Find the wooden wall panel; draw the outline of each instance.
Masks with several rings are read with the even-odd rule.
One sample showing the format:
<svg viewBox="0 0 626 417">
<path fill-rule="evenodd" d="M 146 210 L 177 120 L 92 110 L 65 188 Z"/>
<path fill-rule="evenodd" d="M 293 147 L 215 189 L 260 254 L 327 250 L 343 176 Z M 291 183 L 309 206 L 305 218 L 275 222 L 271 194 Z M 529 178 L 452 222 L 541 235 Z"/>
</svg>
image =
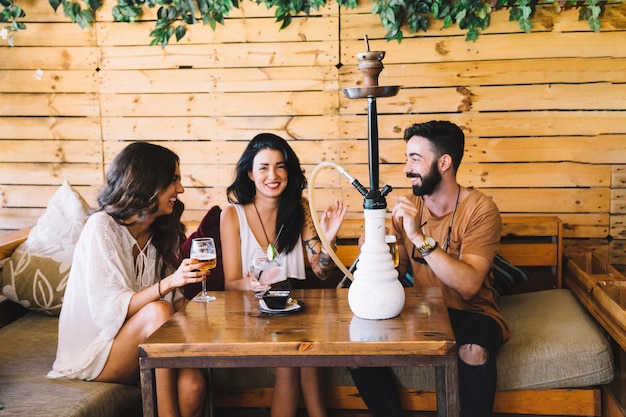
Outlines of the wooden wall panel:
<svg viewBox="0 0 626 417">
<path fill-rule="evenodd" d="M 330 140 L 339 138 L 339 119 L 336 115 L 325 116 L 222 117 L 161 117 L 157 120 L 147 117 L 136 117 L 112 118 L 106 117 L 102 119 L 103 135 L 104 140 L 193 140 L 204 139 L 230 141 L 248 141 L 259 131 L 275 133 L 286 139 L 300 139 L 313 138 Z"/>
<path fill-rule="evenodd" d="M 122 70 L 101 72 L 100 85 L 100 92 L 110 94 L 133 92 L 138 93 L 167 93 L 178 94 L 182 93 L 249 92 L 284 91 L 337 91 L 337 69 L 333 67 L 313 67 L 277 67 L 255 68 L 215 68 L 210 70 L 202 68 L 187 69 L 141 70 Z"/>
<path fill-rule="evenodd" d="M 230 67 L 302 66 L 314 66 L 335 65 L 339 60 L 338 41 L 329 42 L 312 41 L 303 46 L 302 42 L 291 42 L 283 43 L 278 51 L 275 44 L 269 43 L 246 44 L 182 45 L 174 44 L 170 45 L 164 50 L 159 47 L 141 46 L 109 46 L 101 47 L 100 51 L 102 59 L 100 63 L 103 70 L 153 68 L 154 69 L 190 68 L 223 68 L 225 62 Z"/>
<path fill-rule="evenodd" d="M 0 138 L 11 140 L 16 139 L 35 140 L 56 139 L 69 141 L 72 140 L 100 140 L 101 136 L 101 122 L 100 118 L 66 118 L 54 117 L 0 117 Z M 7 145 L 10 148 L 15 145 Z"/>
<path fill-rule="evenodd" d="M 297 17 L 292 20 L 292 24 L 283 30 L 279 30 L 274 17 L 247 19 L 227 19 L 225 27 L 219 27 L 213 32 L 208 26 L 198 25 L 190 25 L 184 38 L 176 43 L 180 45 L 220 43 L 248 43 L 261 42 L 310 41 L 329 41 L 337 39 L 337 16 L 313 16 L 309 18 Z M 105 22 L 97 24 L 98 44 L 103 46 L 110 45 L 118 46 L 145 45 L 151 41 L 149 35 L 154 27 L 154 21 L 145 21 L 129 26 L 123 23 Z"/>
<path fill-rule="evenodd" d="M 98 63 L 98 51 L 92 47 L 62 47 L 56 48 L 38 46 L 24 47 L 12 47 L 4 46 L 0 48 L 0 70 L 11 70 L 15 69 L 22 70 L 28 69 L 33 70 L 76 70 L 87 69 L 96 70 Z"/>
<path fill-rule="evenodd" d="M 274 115 L 278 116 L 293 115 L 315 116 L 336 113 L 337 105 L 337 92 L 310 91 L 312 92 L 280 92 L 189 94 L 101 94 L 100 99 L 102 115 L 106 117 L 141 116 L 159 117 L 164 116 L 187 116 L 191 117 L 204 116 L 263 116 Z"/>
<path fill-rule="evenodd" d="M 96 117 L 100 114 L 99 101 L 99 96 L 92 93 L 66 94 L 7 94 L 3 96 L 4 115 L 9 116 L 55 116 L 62 117 L 73 116 Z"/>
<path fill-rule="evenodd" d="M 440 118 L 460 124 L 466 135 L 466 153 L 458 176 L 461 184 L 478 187 L 493 198 L 504 213 L 558 214 L 563 220 L 567 246 L 594 250 L 613 263 L 626 265 L 625 199 L 626 177 L 626 50 L 623 46 L 626 4 L 607 4 L 600 33 L 592 33 L 575 9 L 556 14 L 552 4 L 538 5 L 530 34 L 522 33 L 516 22 L 508 22 L 508 10 L 493 12 L 490 25 L 475 42 L 465 42 L 465 31 L 433 21 L 429 32 L 407 33 L 402 43 L 386 42 L 378 17 L 371 14 L 372 3 L 362 1 L 354 11 L 330 4 L 308 17 L 296 17 L 288 28 L 279 32 L 273 11 L 249 1 L 241 4 L 216 31 L 201 25 L 190 26 L 186 37 L 163 48 L 147 46 L 156 17 L 152 9 L 135 25 L 113 22 L 110 11 L 115 2 L 106 0 L 93 28 L 83 31 L 41 1 L 17 0 L 27 11 L 28 30 L 15 37 L 16 48 L 0 45 L 0 196 L 0 232 L 34 223 L 57 186 L 66 178 L 93 202 L 111 159 L 132 140 L 156 141 L 176 151 L 181 156 L 186 220 L 199 220 L 212 204 L 226 205 L 225 187 L 230 183 L 236 161 L 249 139 L 261 131 L 273 132 L 291 141 L 308 176 L 321 160 L 338 161 L 368 187 L 367 100 L 347 100 L 341 89 L 363 85 L 355 54 L 365 50 L 363 38 L 367 33 L 371 50 L 386 50 L 380 85 L 402 85 L 398 96 L 377 99 L 381 183 L 393 185 L 393 196 L 411 191 L 402 170 L 405 162 L 403 130 L 411 124 Z M 318 175 L 314 189 L 319 209 L 340 197 L 349 204 L 349 218 L 361 218 L 362 196 L 335 171 L 328 168 Z"/>
<path fill-rule="evenodd" d="M 0 91 L 7 93 L 93 93 L 98 92 L 98 86 L 95 71 L 81 70 L 70 71 L 62 70 L 40 71 L 34 70 L 0 70 Z"/>
<path fill-rule="evenodd" d="M 98 163 L 102 161 L 101 143 L 94 141 L 64 140 L 0 140 L 0 162 L 41 163 L 73 164 L 82 162 L 87 163 Z"/>
<path fill-rule="evenodd" d="M 96 32 L 92 29 L 82 29 L 79 25 L 72 23 L 68 20 L 62 23 L 33 23 L 27 19 L 32 13 L 30 9 L 25 19 L 28 30 L 21 31 L 15 34 L 14 41 L 17 45 L 26 46 L 30 45 L 39 47 L 44 46 L 54 47 L 65 46 L 87 46 L 95 44 Z M 63 14 L 62 9 L 59 14 Z"/>
<path fill-rule="evenodd" d="M 532 32 L 569 32 L 576 31 L 589 32 L 589 28 L 586 22 L 578 20 L 578 9 L 564 10 L 560 13 L 555 13 L 553 3 L 544 2 L 548 4 L 538 4 L 532 21 Z M 342 39 L 357 39 L 367 33 L 370 38 L 383 38 L 386 32 L 377 19 L 371 19 L 372 3 L 360 3 L 358 9 L 342 9 L 342 25 L 340 34 Z M 623 30 L 626 25 L 626 5 L 621 2 L 615 2 L 606 5 L 601 31 Z M 484 34 L 513 33 L 523 34 L 516 22 L 509 21 L 509 14 L 506 10 L 504 13 L 491 13 L 490 18 L 490 23 L 488 28 L 480 32 Z M 443 28 L 443 21 L 430 18 L 429 22 L 430 26 L 428 32 L 420 32 L 416 35 L 411 33 L 407 30 L 402 31 L 405 37 L 445 37 L 465 35 L 465 31 L 460 29 L 455 24 L 448 28 Z"/>
</svg>

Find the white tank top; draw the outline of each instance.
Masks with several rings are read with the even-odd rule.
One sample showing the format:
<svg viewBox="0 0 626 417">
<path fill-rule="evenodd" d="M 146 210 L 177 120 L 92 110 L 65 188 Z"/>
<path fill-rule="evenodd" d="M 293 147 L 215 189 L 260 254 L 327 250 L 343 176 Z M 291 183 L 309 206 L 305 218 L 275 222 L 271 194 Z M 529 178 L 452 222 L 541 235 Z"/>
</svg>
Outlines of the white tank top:
<svg viewBox="0 0 626 417">
<path fill-rule="evenodd" d="M 240 228 L 241 248 L 242 270 L 247 272 L 249 261 L 252 257 L 255 250 L 262 247 L 256 239 L 250 228 L 242 205 L 237 203 L 233 203 L 238 215 Z M 297 242 L 294 248 L 286 257 L 286 273 L 288 278 L 293 278 L 302 280 L 306 278 L 304 256 L 301 237 Z"/>
</svg>

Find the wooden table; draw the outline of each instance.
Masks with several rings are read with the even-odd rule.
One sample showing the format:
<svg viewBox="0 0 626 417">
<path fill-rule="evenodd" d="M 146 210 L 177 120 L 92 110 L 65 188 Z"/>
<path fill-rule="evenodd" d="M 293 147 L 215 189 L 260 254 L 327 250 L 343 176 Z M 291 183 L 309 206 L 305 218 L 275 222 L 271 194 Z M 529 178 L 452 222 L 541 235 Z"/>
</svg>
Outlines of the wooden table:
<svg viewBox="0 0 626 417">
<path fill-rule="evenodd" d="M 434 366 L 436 370 L 436 383 L 438 416 L 455 417 L 459 415 L 456 344 L 441 293 L 438 288 L 429 288 L 421 293 L 412 288 L 406 290 L 406 303 L 400 315 L 389 320 L 363 320 L 354 316 L 348 305 L 348 289 L 294 290 L 291 296 L 304 303 L 303 311 L 285 316 L 272 316 L 258 311 L 258 300 L 249 292 L 229 291 L 214 293 L 218 300 L 208 303 L 189 303 L 139 346 L 139 356 L 144 417 L 156 416 L 155 368 L 303 367 L 410 366 Z"/>
</svg>

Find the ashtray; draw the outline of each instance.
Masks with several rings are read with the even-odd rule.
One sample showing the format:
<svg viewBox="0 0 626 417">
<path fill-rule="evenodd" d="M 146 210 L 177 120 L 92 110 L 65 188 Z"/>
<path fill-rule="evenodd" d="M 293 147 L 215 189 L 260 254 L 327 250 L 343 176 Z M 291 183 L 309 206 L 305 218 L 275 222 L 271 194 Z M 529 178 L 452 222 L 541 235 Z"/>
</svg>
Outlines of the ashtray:
<svg viewBox="0 0 626 417">
<path fill-rule="evenodd" d="M 259 310 L 264 313 L 271 315 L 278 316 L 282 316 L 302 311 L 304 307 L 304 302 L 290 298 L 289 299 L 285 307 L 286 308 L 277 309 L 273 309 L 268 307 L 263 299 L 259 299 Z"/>
<path fill-rule="evenodd" d="M 261 297 L 269 309 L 277 310 L 281 310 L 286 308 L 290 296 L 291 290 L 269 290 Z"/>
</svg>

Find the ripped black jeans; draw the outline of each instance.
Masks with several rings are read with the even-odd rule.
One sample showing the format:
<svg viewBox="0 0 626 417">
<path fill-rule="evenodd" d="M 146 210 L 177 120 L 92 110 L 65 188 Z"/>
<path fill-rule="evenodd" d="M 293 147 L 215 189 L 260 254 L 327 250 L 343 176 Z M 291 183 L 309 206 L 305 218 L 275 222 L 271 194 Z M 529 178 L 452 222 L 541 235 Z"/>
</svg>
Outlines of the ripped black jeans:
<svg viewBox="0 0 626 417">
<path fill-rule="evenodd" d="M 461 417 L 491 417 L 497 381 L 496 355 L 503 343 L 503 335 L 500 327 L 494 319 L 484 315 L 460 310 L 448 309 L 453 330 L 459 350 L 468 345 L 478 345 L 487 351 L 486 363 L 479 365 L 469 365 L 458 357 L 459 392 L 461 411 Z M 350 369 L 355 385 L 373 417 L 401 417 L 402 413 L 399 395 L 393 374 L 389 368 L 368 368 L 364 367 Z"/>
</svg>

